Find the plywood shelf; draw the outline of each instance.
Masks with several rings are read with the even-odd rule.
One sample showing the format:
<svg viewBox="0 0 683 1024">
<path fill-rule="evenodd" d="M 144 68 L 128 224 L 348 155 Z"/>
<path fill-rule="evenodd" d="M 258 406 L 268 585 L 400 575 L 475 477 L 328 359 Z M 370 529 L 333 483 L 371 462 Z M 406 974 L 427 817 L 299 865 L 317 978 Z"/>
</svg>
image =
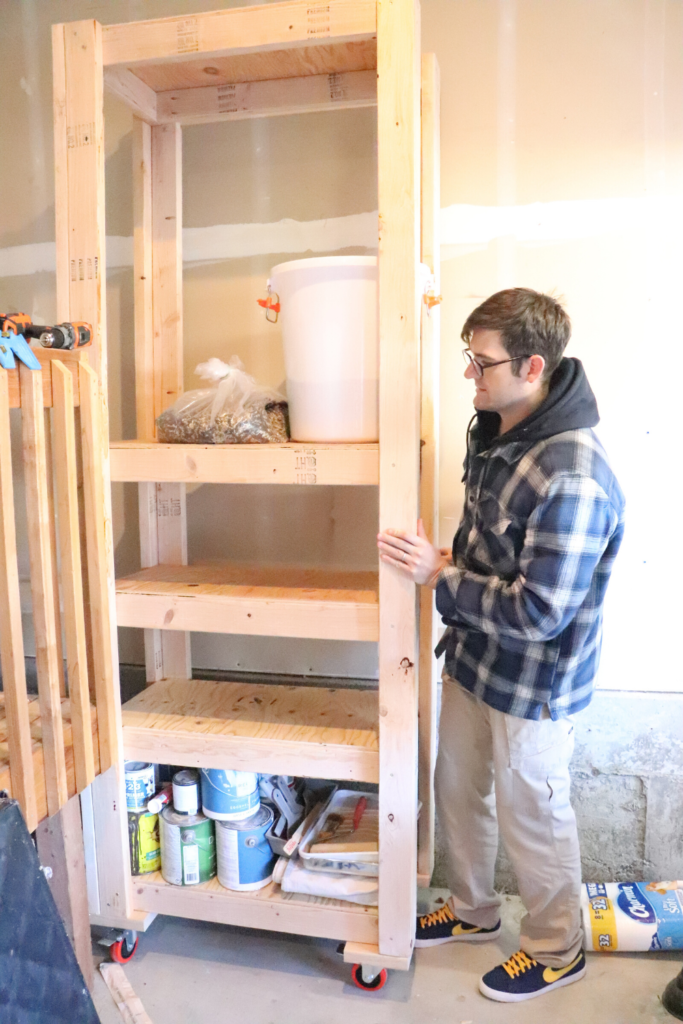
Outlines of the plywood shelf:
<svg viewBox="0 0 683 1024">
<path fill-rule="evenodd" d="M 122 712 L 125 759 L 211 768 L 229 767 L 247 771 L 370 782 L 378 782 L 378 697 L 376 691 L 238 682 L 223 682 L 175 679 L 156 682 L 124 705 Z"/>
<path fill-rule="evenodd" d="M 217 562 L 199 562 L 192 565 L 156 565 L 116 581 L 118 625 L 141 628 L 344 640 L 377 641 L 379 633 L 378 575 L 372 572 L 354 572 L 315 568 L 303 569 L 283 565 L 255 566 Z"/>
<path fill-rule="evenodd" d="M 166 444 L 142 441 L 117 441 L 110 445 L 110 469 L 112 481 L 199 483 L 257 483 L 337 485 L 377 485 L 379 481 L 379 453 L 377 444 L 306 445 L 301 443 L 237 445 L 194 445 Z"/>
<path fill-rule="evenodd" d="M 372 944 L 377 944 L 378 928 L 377 909 L 347 902 L 282 892 L 278 886 L 272 884 L 256 892 L 236 892 L 225 889 L 216 879 L 196 886 L 178 887 L 165 882 L 159 872 L 133 878 L 132 897 L 134 910 L 138 912 L 150 912 L 233 925 Z"/>
</svg>

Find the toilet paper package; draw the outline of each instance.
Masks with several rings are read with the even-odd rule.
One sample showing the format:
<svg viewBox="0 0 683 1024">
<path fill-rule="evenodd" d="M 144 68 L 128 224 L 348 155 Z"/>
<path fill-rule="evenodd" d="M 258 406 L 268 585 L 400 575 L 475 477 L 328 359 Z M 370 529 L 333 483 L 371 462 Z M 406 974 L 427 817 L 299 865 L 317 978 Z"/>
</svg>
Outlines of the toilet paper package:
<svg viewBox="0 0 683 1024">
<path fill-rule="evenodd" d="M 683 881 L 654 882 L 588 883 L 582 887 L 582 912 L 586 949 L 598 951 L 638 951 L 683 949 Z"/>
</svg>

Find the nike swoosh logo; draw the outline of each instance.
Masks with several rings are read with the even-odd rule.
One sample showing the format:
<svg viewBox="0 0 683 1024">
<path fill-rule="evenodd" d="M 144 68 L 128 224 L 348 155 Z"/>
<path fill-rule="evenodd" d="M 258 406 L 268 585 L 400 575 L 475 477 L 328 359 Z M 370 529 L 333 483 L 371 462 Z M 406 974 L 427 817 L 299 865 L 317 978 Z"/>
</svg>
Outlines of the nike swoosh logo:
<svg viewBox="0 0 683 1024">
<path fill-rule="evenodd" d="M 550 984 L 559 980 L 576 967 L 580 959 L 580 955 L 569 965 L 563 968 L 556 969 L 549 967 L 544 968 L 543 979 L 546 983 Z"/>
</svg>

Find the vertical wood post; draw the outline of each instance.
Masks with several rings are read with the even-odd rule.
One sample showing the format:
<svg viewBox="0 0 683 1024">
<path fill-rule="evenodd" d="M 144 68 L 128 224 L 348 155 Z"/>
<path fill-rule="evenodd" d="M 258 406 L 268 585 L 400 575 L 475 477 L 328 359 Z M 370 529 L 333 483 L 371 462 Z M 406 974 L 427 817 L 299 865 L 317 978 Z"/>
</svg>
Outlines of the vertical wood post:
<svg viewBox="0 0 683 1024">
<path fill-rule="evenodd" d="M 156 417 L 174 402 L 183 389 L 182 217 L 182 139 L 180 125 L 168 124 L 150 128 L 151 188 L 147 186 L 145 157 L 146 133 L 141 127 L 135 153 L 134 169 L 137 201 L 136 279 L 147 275 L 149 264 L 149 247 L 144 239 L 151 227 L 151 314 L 152 334 L 150 339 L 150 292 L 139 285 L 136 291 L 136 305 L 142 301 L 143 309 L 136 311 L 136 382 L 145 388 L 146 406 L 154 411 L 151 424 L 148 412 L 143 414 L 138 428 L 148 433 L 153 430 Z M 141 553 L 145 564 L 187 564 L 186 485 L 167 483 L 140 485 Z M 177 631 L 145 631 L 147 681 L 168 677 L 191 678 L 190 634 Z"/>
<path fill-rule="evenodd" d="M 75 777 L 78 793 L 88 786 L 95 777 L 84 606 L 77 478 L 78 474 L 73 398 L 73 382 L 71 373 L 59 360 L 52 360 L 55 472 L 59 525 L 59 542 L 64 613 L 64 621 L 73 739 Z"/>
<path fill-rule="evenodd" d="M 121 728 L 118 659 L 114 614 L 115 602 L 113 571 L 113 548 L 110 511 L 108 497 L 108 437 L 104 399 L 96 373 L 83 361 L 79 366 L 84 503 L 87 547 L 87 568 L 92 636 L 93 664 L 97 705 L 100 769 L 102 773 L 121 759 Z"/>
<path fill-rule="evenodd" d="M 29 555 L 38 683 L 48 812 L 54 815 L 68 800 L 62 716 L 55 609 L 55 594 L 51 538 L 51 506 L 48 496 L 48 482 L 42 373 L 28 369 L 23 363 L 20 367 L 23 453 L 24 462 Z"/>
<path fill-rule="evenodd" d="M 434 866 L 434 787 L 433 778 L 436 755 L 437 701 L 436 661 L 433 655 L 435 627 L 434 596 L 432 590 L 422 587 L 420 591 L 419 718 L 419 797 L 422 807 L 418 827 L 418 884 L 429 886 Z M 422 303 L 421 359 L 421 470 L 420 501 L 421 515 L 427 535 L 438 545 L 439 507 L 438 473 L 439 467 L 440 311 L 437 304 L 430 310 Z M 436 296 L 440 292 L 440 87 L 438 63 L 434 54 L 423 54 L 422 59 L 421 125 L 422 154 L 421 181 L 421 230 L 422 260 L 434 275 Z"/>
<path fill-rule="evenodd" d="M 415 531 L 419 499 L 420 373 L 419 353 L 420 299 L 418 277 L 420 250 L 420 13 L 418 0 L 378 0 L 378 157 L 380 399 L 380 529 L 394 528 Z M 417 719 L 417 587 L 380 562 L 379 724 L 380 778 L 379 952 L 386 955 L 410 956 L 413 947 L 416 898 Z"/>
<path fill-rule="evenodd" d="M 56 175 L 56 228 L 57 312 L 59 321 L 86 321 L 93 325 L 94 334 L 90 360 L 106 390 L 106 309 L 103 78 L 101 25 L 92 19 L 53 26 L 54 136 Z"/>
<path fill-rule="evenodd" d="M 0 654 L 7 721 L 12 794 L 19 803 L 28 829 L 33 832 L 37 823 L 37 816 L 32 749 L 27 695 L 17 553 L 11 447 L 7 370 L 0 370 L 0 623 Z"/>
</svg>

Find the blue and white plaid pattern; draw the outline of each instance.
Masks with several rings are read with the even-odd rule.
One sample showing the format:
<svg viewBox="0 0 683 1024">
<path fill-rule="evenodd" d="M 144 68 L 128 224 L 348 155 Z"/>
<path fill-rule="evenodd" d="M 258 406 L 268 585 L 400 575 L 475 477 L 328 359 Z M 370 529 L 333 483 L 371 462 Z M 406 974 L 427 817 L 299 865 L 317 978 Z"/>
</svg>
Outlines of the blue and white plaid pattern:
<svg viewBox="0 0 683 1024">
<path fill-rule="evenodd" d="M 446 650 L 446 672 L 491 707 L 518 717 L 538 720 L 546 703 L 553 719 L 576 713 L 590 702 L 601 646 L 603 601 L 612 566 L 622 540 L 624 524 L 624 498 L 600 442 L 591 429 L 575 429 L 535 443 L 513 442 L 479 452 L 475 439 L 470 441 L 464 515 L 453 544 L 454 565 L 441 572 L 436 591 L 436 607 L 449 627 L 436 652 Z"/>
</svg>

